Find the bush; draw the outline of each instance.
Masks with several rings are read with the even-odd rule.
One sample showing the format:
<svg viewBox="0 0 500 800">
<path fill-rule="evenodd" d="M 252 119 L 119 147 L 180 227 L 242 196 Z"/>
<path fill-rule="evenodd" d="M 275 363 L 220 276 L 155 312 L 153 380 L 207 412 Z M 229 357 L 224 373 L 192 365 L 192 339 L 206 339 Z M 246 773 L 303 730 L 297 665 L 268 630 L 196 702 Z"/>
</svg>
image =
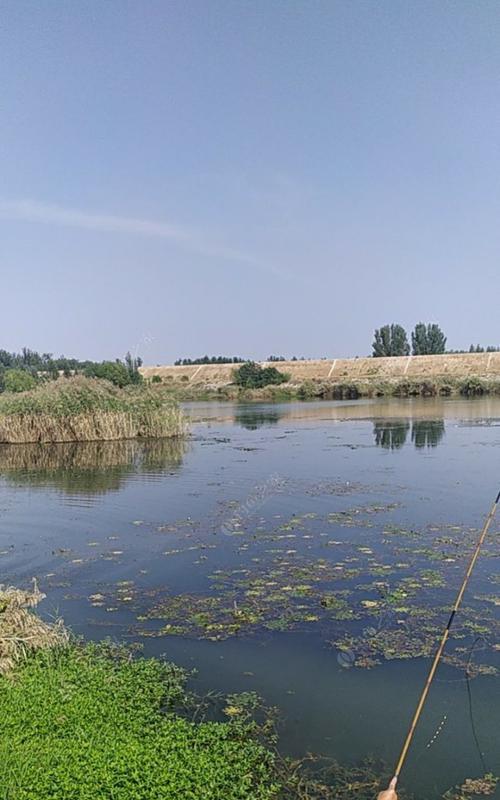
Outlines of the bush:
<svg viewBox="0 0 500 800">
<path fill-rule="evenodd" d="M 156 374 L 152 376 L 151 382 L 154 384 L 158 384 L 162 383 L 162 378 L 160 375 Z"/>
<path fill-rule="evenodd" d="M 467 396 L 478 396 L 482 395 L 486 392 L 486 388 L 484 383 L 481 379 L 476 377 L 472 377 L 464 382 L 460 387 L 460 394 Z"/>
<path fill-rule="evenodd" d="M 21 369 L 6 369 L 4 376 L 4 387 L 6 391 L 18 393 L 31 390 L 36 386 L 37 382 L 34 376 L 25 370 Z"/>
<path fill-rule="evenodd" d="M 132 383 L 129 371 L 124 363 L 117 361 L 114 362 L 108 361 L 101 362 L 103 363 L 90 365 L 85 371 L 86 377 L 94 377 L 109 381 L 118 387 L 122 388 Z"/>
<path fill-rule="evenodd" d="M 288 381 L 290 377 L 274 367 L 269 367 L 263 368 L 255 362 L 249 361 L 237 369 L 233 371 L 233 379 L 234 383 L 245 388 L 260 388 L 269 385 L 278 385 Z"/>
<path fill-rule="evenodd" d="M 303 400 L 309 400 L 317 397 L 319 393 L 318 388 L 312 381 L 306 381 L 302 384 L 301 384 L 297 391 L 297 395 L 298 399 Z"/>
</svg>

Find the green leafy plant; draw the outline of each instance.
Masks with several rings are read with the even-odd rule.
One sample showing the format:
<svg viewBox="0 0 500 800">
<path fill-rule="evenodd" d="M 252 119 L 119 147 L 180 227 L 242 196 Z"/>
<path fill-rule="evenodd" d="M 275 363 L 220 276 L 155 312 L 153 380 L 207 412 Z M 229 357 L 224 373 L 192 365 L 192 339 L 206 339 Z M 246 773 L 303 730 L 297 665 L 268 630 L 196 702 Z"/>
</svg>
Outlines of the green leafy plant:
<svg viewBox="0 0 500 800">
<path fill-rule="evenodd" d="M 191 798 L 198 800 L 270 800 L 278 795 L 272 775 L 273 756 L 253 735 L 252 724 L 239 721 L 194 723 L 180 714 L 185 697 L 185 672 L 176 666 L 153 659 L 132 658 L 128 655 L 100 645 L 73 646 L 31 656 L 16 672 L 16 680 L 0 678 L 0 758 L 2 762 L 0 795 L 22 800 L 93 800 L 106 797 L 124 800 L 175 800 Z"/>
<path fill-rule="evenodd" d="M 17 393 L 28 391 L 36 387 L 37 382 L 34 376 L 28 371 L 21 369 L 14 368 L 12 369 L 7 369 L 4 374 L 4 385 L 5 391 Z"/>
</svg>

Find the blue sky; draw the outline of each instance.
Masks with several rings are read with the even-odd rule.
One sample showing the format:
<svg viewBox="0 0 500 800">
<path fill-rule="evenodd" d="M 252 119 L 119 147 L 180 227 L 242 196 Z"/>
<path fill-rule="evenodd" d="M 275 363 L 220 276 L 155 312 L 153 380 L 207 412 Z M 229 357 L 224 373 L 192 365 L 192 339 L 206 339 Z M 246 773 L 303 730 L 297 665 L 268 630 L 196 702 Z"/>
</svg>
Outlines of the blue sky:
<svg viewBox="0 0 500 800">
<path fill-rule="evenodd" d="M 313 357 L 369 354 L 374 327 L 393 320 L 410 328 L 419 320 L 441 322 L 452 348 L 500 342 L 498 302 L 500 283 L 500 9 L 499 2 L 330 0 L 205 0 L 77 2 L 3 0 L 0 6 L 0 261 L 2 276 L 0 347 L 17 350 L 24 345 L 58 354 L 104 359 L 138 351 L 147 363 L 166 363 L 179 356 L 225 353 L 264 358 L 272 353 Z"/>
</svg>

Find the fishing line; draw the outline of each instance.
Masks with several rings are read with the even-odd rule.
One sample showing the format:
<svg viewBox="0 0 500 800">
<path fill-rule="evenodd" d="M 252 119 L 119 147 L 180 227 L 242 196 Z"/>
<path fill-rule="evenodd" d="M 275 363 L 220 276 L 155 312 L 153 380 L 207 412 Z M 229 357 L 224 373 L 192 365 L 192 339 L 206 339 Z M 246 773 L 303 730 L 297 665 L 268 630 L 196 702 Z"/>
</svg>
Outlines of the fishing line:
<svg viewBox="0 0 500 800">
<path fill-rule="evenodd" d="M 465 670 L 466 683 L 468 696 L 469 716 L 473 736 L 476 747 L 482 766 L 484 774 L 488 773 L 489 771 L 486 765 L 482 751 L 479 742 L 475 722 L 473 710 L 472 690 L 470 682 L 470 673 L 469 669 L 473 656 L 475 647 L 478 641 L 479 641 L 484 637 L 478 636 L 471 647 L 469 656 Z"/>
<path fill-rule="evenodd" d="M 500 498 L 500 491 L 499 491 L 488 515 L 474 550 L 451 612 L 446 626 L 442 634 L 441 639 L 421 694 L 397 763 L 393 777 L 389 785 L 389 790 L 395 790 L 400 774 L 405 762 L 419 721 L 433 680 L 444 651 L 454 619 L 459 609 L 470 578 L 492 521 L 495 515 Z"/>
</svg>

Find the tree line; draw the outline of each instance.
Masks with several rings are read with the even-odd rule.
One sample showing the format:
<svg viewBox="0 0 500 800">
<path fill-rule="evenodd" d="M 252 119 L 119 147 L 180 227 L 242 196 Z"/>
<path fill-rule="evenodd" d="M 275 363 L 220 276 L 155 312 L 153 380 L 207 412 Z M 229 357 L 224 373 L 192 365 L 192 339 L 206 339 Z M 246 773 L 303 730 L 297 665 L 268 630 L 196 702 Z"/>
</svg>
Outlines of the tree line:
<svg viewBox="0 0 500 800">
<path fill-rule="evenodd" d="M 210 356 L 206 355 L 198 358 L 178 358 L 174 363 L 175 366 L 206 365 L 204 364 L 240 364 L 247 363 L 248 359 L 237 356 L 230 357 L 221 355 L 215 356 Z M 289 359 L 282 355 L 270 355 L 267 359 L 268 362 L 284 362 L 288 360 L 295 361 L 306 360 L 304 356 L 299 357 L 293 356 Z"/>
<path fill-rule="evenodd" d="M 372 351 L 373 357 L 387 357 L 415 355 L 424 355 L 443 354 L 446 350 L 446 337 L 438 324 L 434 323 L 426 324 L 419 321 L 411 333 L 411 348 L 406 331 L 401 325 L 393 323 L 385 325 L 375 330 Z"/>
<path fill-rule="evenodd" d="M 57 378 L 61 376 L 68 377 L 78 374 L 82 374 L 88 377 L 96 377 L 105 379 L 120 387 L 141 382 L 142 378 L 138 368 L 142 365 L 142 358 L 134 357 L 128 352 L 123 360 L 97 362 L 88 360 L 80 360 L 61 356 L 56 358 L 50 353 L 39 353 L 28 348 L 24 348 L 18 353 L 0 349 L 0 392 L 5 390 L 18 392 L 32 389 L 40 382 Z"/>
<path fill-rule="evenodd" d="M 383 357 L 417 355 L 429 355 L 449 353 L 453 354 L 476 353 L 488 353 L 500 351 L 500 347 L 491 345 L 485 347 L 478 344 L 471 344 L 468 350 L 446 350 L 447 339 L 439 325 L 435 323 L 428 323 L 418 322 L 411 334 L 411 347 L 406 331 L 401 325 L 394 323 L 385 325 L 375 330 L 372 351 L 373 357 Z"/>
</svg>

